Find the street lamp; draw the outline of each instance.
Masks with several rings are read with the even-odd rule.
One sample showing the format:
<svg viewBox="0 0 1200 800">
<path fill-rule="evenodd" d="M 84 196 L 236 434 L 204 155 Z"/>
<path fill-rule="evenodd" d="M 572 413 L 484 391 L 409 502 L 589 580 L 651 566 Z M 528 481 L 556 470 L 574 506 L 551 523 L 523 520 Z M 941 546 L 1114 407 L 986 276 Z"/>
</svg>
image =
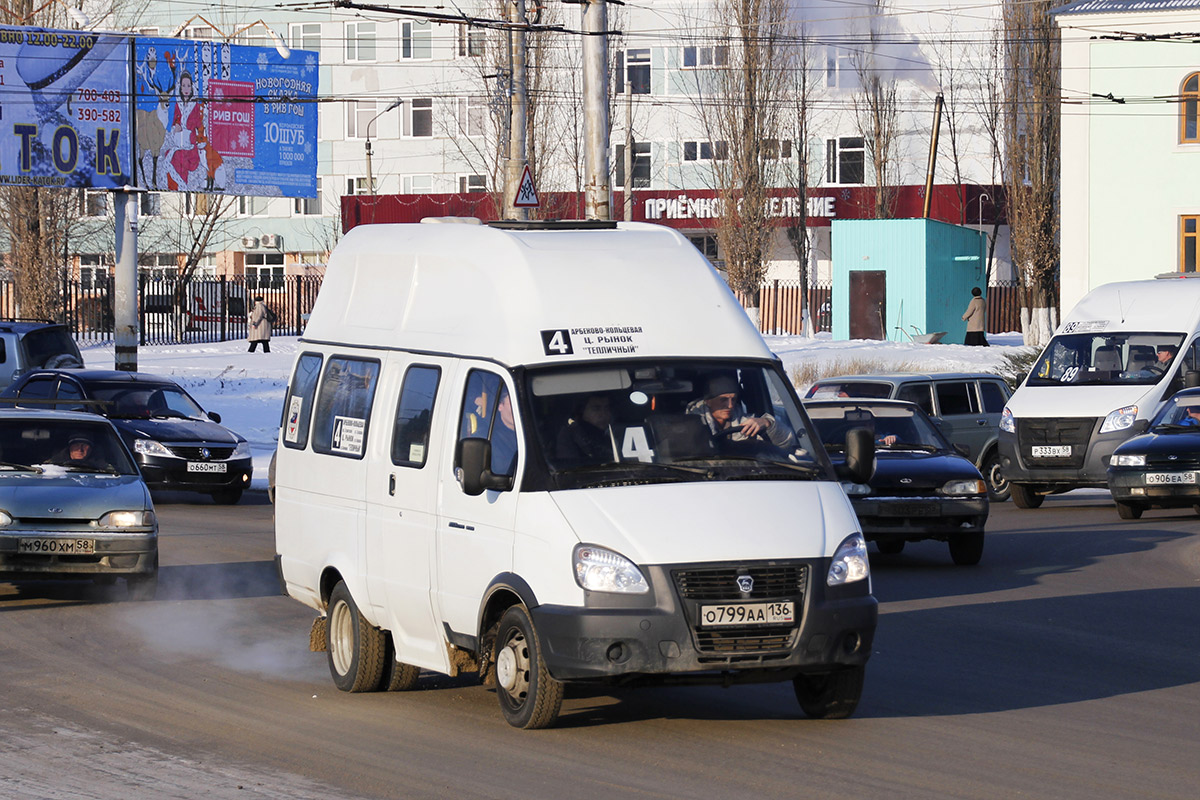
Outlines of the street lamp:
<svg viewBox="0 0 1200 800">
<path fill-rule="evenodd" d="M 401 98 L 397 98 L 384 109 L 371 118 L 366 127 L 366 140 L 365 144 L 366 164 L 366 175 L 368 188 L 370 195 L 375 195 L 375 188 L 372 173 L 372 150 L 370 136 L 370 128 L 379 117 L 402 105 L 403 101 Z"/>
</svg>

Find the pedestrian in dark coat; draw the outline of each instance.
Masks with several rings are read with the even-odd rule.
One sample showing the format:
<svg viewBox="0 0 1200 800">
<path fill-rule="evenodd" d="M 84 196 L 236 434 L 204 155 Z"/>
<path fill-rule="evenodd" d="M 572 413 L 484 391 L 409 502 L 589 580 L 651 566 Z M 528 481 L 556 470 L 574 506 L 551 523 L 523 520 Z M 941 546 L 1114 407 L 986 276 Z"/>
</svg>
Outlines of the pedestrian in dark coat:
<svg viewBox="0 0 1200 800">
<path fill-rule="evenodd" d="M 969 345 L 988 346 L 985 331 L 985 306 L 982 297 L 982 291 L 978 286 L 971 289 L 972 297 L 962 319 L 967 322 L 967 326 L 964 344 Z"/>
</svg>

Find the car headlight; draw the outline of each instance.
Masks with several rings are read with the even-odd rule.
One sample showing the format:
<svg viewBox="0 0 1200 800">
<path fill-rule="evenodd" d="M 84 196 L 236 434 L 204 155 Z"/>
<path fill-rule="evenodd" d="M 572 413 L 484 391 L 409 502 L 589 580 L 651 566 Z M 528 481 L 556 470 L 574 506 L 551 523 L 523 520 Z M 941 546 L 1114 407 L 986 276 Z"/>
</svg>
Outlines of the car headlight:
<svg viewBox="0 0 1200 800">
<path fill-rule="evenodd" d="M 157 456 L 174 457 L 174 453 L 162 444 L 154 440 L 146 439 L 136 439 L 134 442 L 134 449 L 136 453 L 152 456 Z"/>
<path fill-rule="evenodd" d="M 98 520 L 100 527 L 111 528 L 148 527 L 155 525 L 155 515 L 153 511 L 147 510 L 132 511 L 128 510 L 109 511 Z"/>
<path fill-rule="evenodd" d="M 836 549 L 827 576 L 827 585 L 832 586 L 850 583 L 869 578 L 869 563 L 865 539 L 859 532 L 847 537 Z"/>
<path fill-rule="evenodd" d="M 643 594 L 649 592 L 649 586 L 639 569 L 628 559 L 612 551 L 597 546 L 581 544 L 574 548 L 573 558 L 575 579 L 579 586 L 588 591 L 630 594 Z"/>
<path fill-rule="evenodd" d="M 963 495 L 981 494 L 987 491 L 985 483 L 981 480 L 966 479 L 964 480 L 953 480 L 946 483 L 941 490 L 943 494 L 952 496 Z"/>
<path fill-rule="evenodd" d="M 251 456 L 251 451 L 249 441 L 241 441 L 236 446 L 230 458 L 243 458 Z"/>
<path fill-rule="evenodd" d="M 1132 426 L 1137 417 L 1138 409 L 1137 405 L 1130 405 L 1113 411 L 1108 414 L 1103 422 L 1099 431 L 1100 434 L 1111 432 L 1125 430 Z"/>
<path fill-rule="evenodd" d="M 1000 430 L 1009 433 L 1015 433 L 1015 419 L 1009 407 L 1004 407 L 1000 420 L 999 425 Z"/>
<path fill-rule="evenodd" d="M 870 485 L 846 481 L 842 481 L 840 485 L 847 496 L 862 496 L 870 494 L 871 490 Z"/>
<path fill-rule="evenodd" d="M 8 513 L 4 511 L 0 511 L 0 527 L 11 525 L 14 519 Z"/>
<path fill-rule="evenodd" d="M 1146 463 L 1146 458 L 1144 454 L 1113 454 L 1111 461 L 1112 466 L 1131 467 L 1144 467 Z"/>
</svg>

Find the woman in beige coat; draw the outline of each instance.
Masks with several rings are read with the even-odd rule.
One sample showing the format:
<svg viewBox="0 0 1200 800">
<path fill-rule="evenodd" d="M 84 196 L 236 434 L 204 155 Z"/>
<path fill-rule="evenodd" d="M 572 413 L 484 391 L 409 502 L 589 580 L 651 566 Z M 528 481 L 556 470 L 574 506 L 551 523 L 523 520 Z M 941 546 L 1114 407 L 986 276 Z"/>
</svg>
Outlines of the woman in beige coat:
<svg viewBox="0 0 1200 800">
<path fill-rule="evenodd" d="M 982 297 L 982 290 L 978 287 L 974 287 L 971 292 L 972 297 L 965 312 L 961 319 L 967 322 L 964 344 L 969 345 L 988 346 L 985 334 L 985 306 Z"/>
<path fill-rule="evenodd" d="M 254 305 L 248 317 L 249 327 L 248 337 L 249 343 L 248 352 L 255 352 L 257 345 L 262 344 L 264 353 L 270 353 L 271 324 L 265 304 L 262 296 L 255 296 Z"/>
</svg>

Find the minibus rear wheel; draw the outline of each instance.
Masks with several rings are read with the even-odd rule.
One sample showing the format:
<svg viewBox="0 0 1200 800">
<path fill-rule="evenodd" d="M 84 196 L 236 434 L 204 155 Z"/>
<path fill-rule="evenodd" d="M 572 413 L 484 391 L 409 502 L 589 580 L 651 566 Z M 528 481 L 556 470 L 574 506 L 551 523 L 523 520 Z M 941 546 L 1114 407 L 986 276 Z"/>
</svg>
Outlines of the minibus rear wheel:
<svg viewBox="0 0 1200 800">
<path fill-rule="evenodd" d="M 1011 496 L 1016 507 L 1023 509 L 1035 509 L 1040 507 L 1045 499 L 1045 495 L 1035 492 L 1032 486 L 1024 484 L 1011 483 L 1010 488 Z"/>
<path fill-rule="evenodd" d="M 415 688 L 418 682 L 420 671 L 418 667 L 398 661 L 396 657 L 393 638 L 390 633 L 385 633 L 385 667 L 383 673 L 381 686 L 383 690 L 391 692 L 400 691 L 409 691 Z"/>
<path fill-rule="evenodd" d="M 533 622 L 524 606 L 514 605 L 505 611 L 498 624 L 494 655 L 497 694 L 503 716 L 510 725 L 524 729 L 541 729 L 553 726 L 559 714 L 563 697 L 563 684 L 550 675 L 541 653 Z"/>
<path fill-rule="evenodd" d="M 793 679 L 795 694 L 802 709 L 808 717 L 820 719 L 845 719 L 853 714 L 860 700 L 865 676 L 865 665 L 857 665 L 837 669 L 829 673 L 813 674 L 800 674 Z"/>
<path fill-rule="evenodd" d="M 367 622 L 360 613 L 344 581 L 339 581 L 331 592 L 328 605 L 327 648 L 328 663 L 334 683 L 341 691 L 352 692 L 376 691 L 380 687 L 384 674 L 386 644 L 384 633 Z"/>
</svg>

